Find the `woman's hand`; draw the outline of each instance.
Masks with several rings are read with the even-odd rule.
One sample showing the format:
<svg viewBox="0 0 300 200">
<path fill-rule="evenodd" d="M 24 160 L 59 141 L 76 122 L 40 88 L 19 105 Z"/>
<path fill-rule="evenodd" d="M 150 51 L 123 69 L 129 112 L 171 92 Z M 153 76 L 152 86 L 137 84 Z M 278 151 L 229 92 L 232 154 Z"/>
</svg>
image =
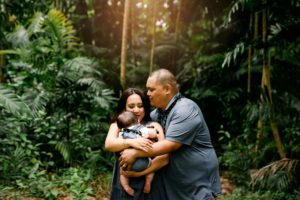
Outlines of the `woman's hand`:
<svg viewBox="0 0 300 200">
<path fill-rule="evenodd" d="M 154 143 L 150 140 L 145 138 L 137 138 L 135 139 L 127 139 L 126 142 L 129 143 L 130 146 L 136 149 L 137 149 L 147 152 L 152 149 L 152 144 Z"/>
<path fill-rule="evenodd" d="M 131 169 L 132 166 L 137 157 L 137 151 L 136 149 L 128 148 L 130 149 L 126 149 L 121 152 L 120 151 L 119 164 L 122 169 Z"/>
</svg>

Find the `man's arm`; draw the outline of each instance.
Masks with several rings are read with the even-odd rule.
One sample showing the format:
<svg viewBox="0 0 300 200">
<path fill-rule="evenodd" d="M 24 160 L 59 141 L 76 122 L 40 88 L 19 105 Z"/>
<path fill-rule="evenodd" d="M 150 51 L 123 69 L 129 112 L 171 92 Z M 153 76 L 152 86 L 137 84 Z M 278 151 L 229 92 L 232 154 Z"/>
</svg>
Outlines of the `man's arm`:
<svg viewBox="0 0 300 200">
<path fill-rule="evenodd" d="M 151 149 L 147 152 L 139 150 L 133 149 L 125 149 L 122 153 L 121 151 L 120 162 L 120 166 L 125 166 L 129 168 L 130 169 L 133 162 L 139 157 L 154 157 L 168 153 L 176 150 L 182 146 L 182 144 L 180 143 L 164 139 L 153 144 Z"/>
<path fill-rule="evenodd" d="M 165 155 L 158 156 L 153 159 L 151 163 L 150 167 L 149 167 L 143 171 L 138 172 L 134 171 L 123 171 L 122 169 L 121 173 L 128 177 L 138 177 L 142 176 L 155 172 L 168 164 L 169 160 L 169 155 L 167 154 L 163 154 Z"/>
</svg>

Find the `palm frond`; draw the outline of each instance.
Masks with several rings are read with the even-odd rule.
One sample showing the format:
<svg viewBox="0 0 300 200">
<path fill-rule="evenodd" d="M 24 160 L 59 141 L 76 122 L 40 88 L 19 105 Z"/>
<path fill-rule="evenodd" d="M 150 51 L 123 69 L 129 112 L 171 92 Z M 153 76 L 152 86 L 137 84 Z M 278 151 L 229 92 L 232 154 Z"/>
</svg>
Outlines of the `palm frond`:
<svg viewBox="0 0 300 200">
<path fill-rule="evenodd" d="M 29 36 L 33 35 L 35 33 L 40 32 L 44 32 L 42 26 L 43 28 L 43 24 L 45 20 L 45 16 L 40 12 L 36 12 L 32 18 L 31 17 L 31 22 L 28 28 L 27 29 Z"/>
<path fill-rule="evenodd" d="M 239 11 L 243 10 L 246 6 L 246 4 L 250 1 L 248 0 L 237 0 L 233 2 L 228 13 L 224 22 L 225 22 L 225 26 L 226 25 L 232 21 L 232 16 Z M 251 4 L 251 1 L 250 2 Z"/>
<path fill-rule="evenodd" d="M 9 54 L 20 54 L 20 51 L 16 50 L 0 50 L 0 55 Z"/>
<path fill-rule="evenodd" d="M 31 112 L 28 106 L 14 93 L 14 91 L 1 85 L 0 86 L 0 106 L 2 107 L 11 113 L 15 115 L 19 115 L 26 114 L 30 116 L 31 114 Z"/>
<path fill-rule="evenodd" d="M 291 183 L 293 178 L 292 175 L 296 170 L 299 164 L 299 160 L 285 158 L 278 161 L 273 162 L 270 164 L 261 168 L 261 169 L 254 171 L 250 173 L 251 177 L 251 185 L 254 186 L 258 185 L 261 181 L 268 182 L 271 187 L 273 182 L 274 184 L 274 178 L 280 178 L 281 182 L 276 186 L 280 187 L 280 185 L 284 188 Z"/>
<path fill-rule="evenodd" d="M 88 85 L 94 92 L 98 92 L 102 90 L 105 86 L 105 83 L 92 77 L 87 77 L 89 78 L 82 78 L 77 81 L 78 84 L 83 85 Z"/>
<path fill-rule="evenodd" d="M 63 65 L 62 69 L 58 75 L 59 76 L 63 77 L 68 78 L 71 80 L 76 81 L 80 78 L 87 75 L 90 76 L 96 74 L 100 75 L 100 73 L 92 67 L 94 63 L 93 60 L 90 59 L 85 57 L 76 57 L 76 58 L 69 60 Z"/>
<path fill-rule="evenodd" d="M 28 32 L 23 26 L 19 25 L 18 25 L 15 30 L 15 31 L 10 33 L 6 36 L 8 41 L 11 42 L 14 47 L 21 47 L 25 48 L 29 46 L 30 44 Z"/>
<path fill-rule="evenodd" d="M 245 51 L 245 45 L 242 41 L 241 43 L 237 44 L 233 50 L 227 53 L 223 62 L 222 65 L 223 69 L 226 66 L 230 66 L 231 64 L 236 62 L 236 58 L 240 57 Z"/>
<path fill-rule="evenodd" d="M 55 143 L 55 148 L 63 157 L 66 162 L 69 163 L 71 159 L 71 148 L 69 142 L 65 141 L 57 141 L 53 142 Z"/>
<path fill-rule="evenodd" d="M 100 94 L 99 96 L 95 96 L 94 98 L 95 100 L 99 105 L 101 107 L 105 109 L 109 109 L 111 103 L 117 100 L 114 96 L 113 98 L 113 91 L 108 89 L 103 89 Z"/>
<path fill-rule="evenodd" d="M 48 95 L 45 91 L 37 91 L 29 90 L 31 91 L 27 91 L 22 97 L 26 103 L 32 111 L 33 112 L 36 117 L 40 111 L 44 110 L 49 100 Z"/>
</svg>

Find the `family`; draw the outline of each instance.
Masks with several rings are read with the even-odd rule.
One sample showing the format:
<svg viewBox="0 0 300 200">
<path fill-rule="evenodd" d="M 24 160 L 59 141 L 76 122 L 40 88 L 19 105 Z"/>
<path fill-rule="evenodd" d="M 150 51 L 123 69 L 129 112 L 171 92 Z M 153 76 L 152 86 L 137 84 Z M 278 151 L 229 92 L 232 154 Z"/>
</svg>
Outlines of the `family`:
<svg viewBox="0 0 300 200">
<path fill-rule="evenodd" d="M 117 111 L 108 132 L 105 143 L 105 150 L 115 152 L 116 159 L 114 165 L 112 185 L 110 196 L 110 200 L 204 200 L 210 200 L 214 199 L 221 194 L 221 187 L 219 173 L 219 166 L 216 154 L 211 142 L 209 130 L 207 126 L 201 111 L 197 104 L 191 100 L 181 95 L 179 91 L 179 86 L 175 77 L 169 70 L 163 69 L 158 69 L 150 74 L 146 82 L 147 94 L 136 88 L 130 88 L 124 91 L 119 100 Z M 145 164 L 139 163 L 139 171 L 135 167 L 141 158 L 147 161 Z M 141 137 L 124 137 L 125 132 L 128 134 L 136 134 Z M 151 139 L 153 134 L 154 131 L 158 140 Z M 124 115 L 128 111 L 134 114 L 136 119 L 128 113 Z M 142 125 L 139 128 L 131 126 L 136 124 Z M 120 125 L 120 120 L 127 123 Z M 156 108 L 151 112 L 151 106 Z M 150 129 L 145 131 L 145 128 Z"/>
</svg>

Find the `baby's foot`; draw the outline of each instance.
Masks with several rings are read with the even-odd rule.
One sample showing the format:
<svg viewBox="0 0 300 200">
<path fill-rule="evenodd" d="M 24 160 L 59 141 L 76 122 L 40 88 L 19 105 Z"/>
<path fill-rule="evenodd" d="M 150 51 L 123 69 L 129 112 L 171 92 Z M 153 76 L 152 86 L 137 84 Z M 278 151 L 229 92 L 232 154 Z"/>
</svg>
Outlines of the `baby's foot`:
<svg viewBox="0 0 300 200">
<path fill-rule="evenodd" d="M 147 183 L 147 181 L 144 186 L 144 188 L 143 192 L 145 193 L 149 193 L 151 189 L 151 183 Z"/>
<path fill-rule="evenodd" d="M 134 190 L 129 186 L 125 186 L 124 189 L 128 195 L 129 194 L 130 196 L 134 196 Z"/>
</svg>

